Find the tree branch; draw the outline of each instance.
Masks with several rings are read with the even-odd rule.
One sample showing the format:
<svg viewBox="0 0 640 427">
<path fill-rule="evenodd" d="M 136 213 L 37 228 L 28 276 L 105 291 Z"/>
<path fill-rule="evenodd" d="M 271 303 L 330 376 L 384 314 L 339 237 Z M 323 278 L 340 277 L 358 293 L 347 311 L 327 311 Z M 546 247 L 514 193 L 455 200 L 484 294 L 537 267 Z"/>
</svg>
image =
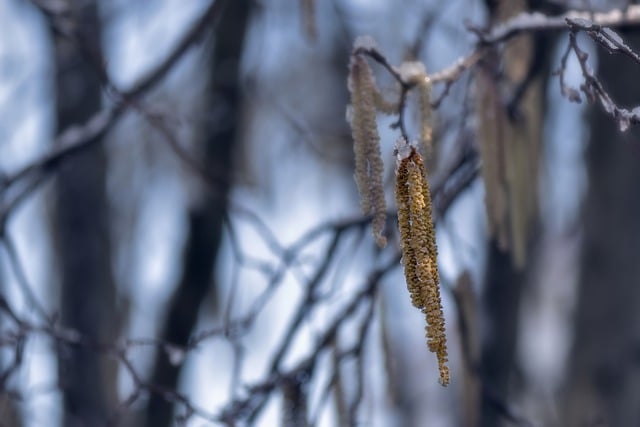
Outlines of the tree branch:
<svg viewBox="0 0 640 427">
<path fill-rule="evenodd" d="M 47 174 L 53 171 L 58 164 L 89 148 L 100 140 L 113 126 L 126 111 L 160 82 L 189 49 L 199 41 L 208 29 L 212 28 L 223 8 L 226 0 L 217 0 L 212 2 L 197 21 L 190 27 L 164 59 L 135 82 L 130 89 L 123 91 L 113 88 L 113 92 L 117 95 L 116 103 L 95 114 L 85 124 L 71 127 L 63 131 L 52 144 L 55 148 L 48 152 L 38 159 L 11 174 L 7 175 L 3 181 L 2 193 L 6 193 L 20 181 L 26 180 L 35 175 Z M 18 203 L 4 203 L 0 207 L 0 225 L 4 225 L 6 218 Z M 24 197 L 14 196 L 13 201 L 20 201 Z M 40 1 L 38 5 L 44 7 L 50 4 Z M 34 187 L 28 187 L 28 191 L 32 191 Z M 52 9 L 46 9 L 49 13 Z"/>
</svg>

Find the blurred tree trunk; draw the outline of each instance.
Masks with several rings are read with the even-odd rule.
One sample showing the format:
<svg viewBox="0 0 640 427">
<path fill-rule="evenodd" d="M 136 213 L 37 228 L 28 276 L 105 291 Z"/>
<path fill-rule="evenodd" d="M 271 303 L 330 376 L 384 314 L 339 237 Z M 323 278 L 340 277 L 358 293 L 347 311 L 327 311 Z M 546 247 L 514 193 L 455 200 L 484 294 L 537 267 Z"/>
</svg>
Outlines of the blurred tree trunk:
<svg viewBox="0 0 640 427">
<path fill-rule="evenodd" d="M 511 223 L 507 227 L 513 227 L 515 215 L 528 216 L 524 221 L 528 224 L 518 231 L 511 228 L 511 233 L 521 233 L 521 243 L 512 241 L 506 248 L 497 236 L 488 241 L 484 291 L 482 297 L 484 324 L 487 332 L 482 347 L 480 366 L 480 375 L 484 384 L 481 405 L 481 425 L 489 427 L 499 425 L 502 409 L 496 406 L 496 399 L 503 400 L 514 391 L 512 377 L 516 363 L 517 340 L 522 292 L 533 272 L 532 268 L 539 237 L 539 221 L 537 207 L 537 190 L 538 182 L 537 167 L 528 170 L 516 166 L 513 172 L 516 178 L 507 177 L 506 192 L 509 205 L 506 218 Z M 532 56 L 532 61 L 544 61 L 543 72 L 533 80 L 524 95 L 518 108 L 523 117 L 516 119 L 508 118 L 504 109 L 502 128 L 502 143 L 511 145 L 505 152 L 504 162 L 519 165 L 529 161 L 533 164 L 538 163 L 539 150 L 542 145 L 542 126 L 544 119 L 544 109 L 547 71 L 549 62 L 543 58 L 544 52 Z M 544 40 L 538 39 L 535 43 L 551 44 L 550 39 Z M 518 250 L 523 251 L 520 255 L 516 254 Z M 517 250 L 514 245 L 522 245 Z"/>
<path fill-rule="evenodd" d="M 508 396 L 514 396 L 517 384 L 513 379 L 516 357 L 522 290 L 531 276 L 538 232 L 539 223 L 538 202 L 538 170 L 542 145 L 542 130 L 545 117 L 546 90 L 550 66 L 549 55 L 554 38 L 548 35 L 524 35 L 514 38 L 505 48 L 500 67 L 499 56 L 488 59 L 478 84 L 484 93 L 480 102 L 490 101 L 491 109 L 481 106 L 483 127 L 494 127 L 483 131 L 481 144 L 492 144 L 481 149 L 483 162 L 491 161 L 491 171 L 483 172 L 489 207 L 488 212 L 493 238 L 489 240 L 484 292 L 482 296 L 485 336 L 482 346 L 479 374 L 483 384 L 480 406 L 480 425 L 490 427 L 501 425 L 504 414 L 501 405 L 509 402 Z M 520 0 L 486 1 L 491 16 L 490 21 L 494 25 L 530 8 L 531 2 Z M 501 82 L 511 86 L 506 92 Z"/>
<path fill-rule="evenodd" d="M 189 215 L 188 235 L 183 256 L 183 271 L 177 288 L 169 303 L 167 314 L 161 333 L 161 340 L 180 346 L 185 346 L 197 321 L 199 310 L 208 292 L 215 289 L 213 278 L 214 267 L 221 241 L 223 220 L 227 210 L 227 196 L 231 186 L 234 147 L 240 133 L 239 129 L 241 114 L 240 63 L 246 29 L 251 9 L 249 0 L 237 0 L 228 2 L 218 24 L 212 49 L 209 71 L 210 79 L 206 109 L 208 118 L 204 130 L 203 168 L 215 176 L 216 183 L 215 188 L 207 187 L 190 208 Z M 167 353 L 158 351 L 151 379 L 152 383 L 173 391 L 177 386 L 182 366 L 171 363 Z M 150 427 L 171 426 L 173 417 L 173 405 L 160 395 L 154 394 L 150 398 L 146 411 L 146 425 Z M 214 117 L 214 111 L 219 114 Z"/>
<path fill-rule="evenodd" d="M 95 145 L 89 150 L 76 156 L 73 160 L 59 164 L 55 188 L 53 224 L 57 257 L 61 276 L 61 319 L 64 326 L 77 330 L 92 341 L 108 341 L 114 339 L 115 325 L 114 314 L 115 290 L 111 264 L 111 251 L 108 206 L 106 192 L 106 158 L 102 145 Z M 63 392 L 64 410 L 64 426 L 86 427 L 104 424 L 116 392 L 116 373 L 114 364 L 95 349 L 71 347 L 60 345 L 58 354 L 59 380 Z M 70 126 L 84 122 L 101 107 L 101 85 L 95 68 L 85 57 L 86 52 L 75 43 L 54 34 L 55 54 L 55 66 L 56 115 L 58 132 L 64 131 Z M 100 58 L 100 25 L 96 3 L 77 0 L 69 2 L 71 10 L 69 21 L 88 50 Z"/>
<path fill-rule="evenodd" d="M 23 425 L 21 419 L 16 403 L 15 398 L 11 397 L 7 394 L 3 393 L 0 397 L 0 427 L 19 427 Z"/>
<path fill-rule="evenodd" d="M 620 132 L 613 118 L 603 112 L 599 105 L 592 108 L 589 115 L 590 138 L 586 154 L 589 187 L 582 213 L 583 239 L 579 277 L 580 283 L 575 320 L 575 339 L 569 364 L 567 417 L 563 425 L 578 426 L 586 425 L 629 426 L 640 425 L 640 303 L 640 212 L 640 129 L 636 126 L 624 133 Z M 604 53 L 599 56 L 597 74 L 605 83 L 606 88 L 619 105 L 638 105 L 640 98 L 637 67 L 623 57 Z M 640 44 L 640 37 L 624 34 L 625 39 L 636 52 Z"/>
<path fill-rule="evenodd" d="M 484 320 L 483 325 L 488 331 L 482 345 L 480 375 L 483 386 L 481 388 L 480 425 L 488 427 L 500 426 L 503 415 L 498 401 L 508 402 L 507 397 L 513 389 L 512 377 L 516 363 L 516 353 L 520 303 L 523 287 L 529 271 L 517 271 L 512 262 L 511 255 L 497 247 L 496 241 L 492 240 L 489 245 L 489 253 L 487 261 L 487 271 L 485 275 L 485 289 L 483 295 L 483 306 Z"/>
</svg>

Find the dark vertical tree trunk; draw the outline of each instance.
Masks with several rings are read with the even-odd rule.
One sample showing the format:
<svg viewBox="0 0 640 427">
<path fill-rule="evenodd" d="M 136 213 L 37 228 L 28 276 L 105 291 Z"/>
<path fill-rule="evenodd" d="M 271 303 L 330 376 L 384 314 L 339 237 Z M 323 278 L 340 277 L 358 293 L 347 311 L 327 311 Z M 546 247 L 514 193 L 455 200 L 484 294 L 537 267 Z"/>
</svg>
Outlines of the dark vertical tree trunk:
<svg viewBox="0 0 640 427">
<path fill-rule="evenodd" d="M 244 37 L 251 8 L 249 0 L 235 0 L 227 3 L 217 28 L 211 58 L 208 109 L 209 116 L 204 133 L 203 168 L 211 173 L 217 182 L 216 188 L 208 187 L 190 209 L 188 235 L 183 256 L 183 271 L 177 289 L 171 299 L 161 334 L 164 341 L 181 346 L 186 345 L 197 320 L 200 307 L 208 292 L 215 289 L 212 275 L 221 241 L 223 220 L 227 210 L 227 197 L 232 181 L 233 154 L 239 131 L 241 108 L 240 71 L 239 67 L 244 41 Z M 172 364 L 164 352 L 157 353 L 151 382 L 171 390 L 177 387 L 182 366 Z M 157 393 L 150 398 L 146 413 L 146 425 L 150 427 L 170 426 L 173 418 L 173 405 Z M 213 116 L 214 109 L 219 115 Z"/>
<path fill-rule="evenodd" d="M 526 274 L 518 271 L 513 265 L 511 255 L 498 248 L 497 243 L 493 240 L 489 245 L 489 251 L 483 298 L 484 326 L 487 332 L 482 348 L 480 374 L 483 385 L 481 397 L 481 426 L 499 426 L 502 418 L 501 408 L 496 404 L 498 400 L 504 401 L 510 386 L 510 381 L 515 364 L 519 310 L 523 284 Z"/>
<path fill-rule="evenodd" d="M 634 127 L 622 134 L 613 119 L 598 106 L 594 106 L 589 116 L 590 137 L 586 157 L 589 185 L 582 215 L 583 233 L 578 301 L 575 319 L 575 339 L 569 363 L 569 397 L 566 426 L 588 425 L 631 426 L 640 425 L 640 185 L 640 129 Z M 597 73 L 605 83 L 605 87 L 617 102 L 623 105 L 638 105 L 640 98 L 637 67 L 622 56 L 614 56 L 604 53 L 599 56 Z M 639 36 L 623 35 L 636 52 L 640 44 Z"/>
<path fill-rule="evenodd" d="M 0 398 L 0 427 L 17 427 L 22 426 L 20 415 L 14 398 L 11 397 L 7 394 L 3 394 Z"/>
<path fill-rule="evenodd" d="M 115 290 L 111 266 L 111 251 L 108 207 L 105 184 L 107 167 L 105 154 L 101 145 L 97 145 L 68 162 L 60 163 L 56 181 L 54 215 L 55 250 L 61 275 L 61 319 L 64 326 L 77 330 L 93 341 L 107 341 L 114 339 L 115 323 L 114 312 Z M 110 407 L 115 394 L 115 372 L 113 362 L 100 355 L 95 349 L 61 346 L 59 348 L 59 381 L 63 391 L 64 413 L 64 425 L 83 427 L 103 425 L 108 416 Z M 56 109 L 57 128 L 59 132 L 75 124 L 83 123 L 101 107 L 101 89 L 97 72 L 93 65 L 87 62 L 82 49 L 75 43 L 55 35 Z M 96 3 L 71 2 L 72 15 L 71 19 L 87 49 L 100 57 L 100 27 Z"/>
<path fill-rule="evenodd" d="M 522 293 L 531 275 L 539 231 L 538 198 L 538 167 L 542 145 L 542 129 L 545 118 L 545 95 L 550 67 L 549 53 L 556 37 L 546 35 L 525 35 L 511 40 L 505 49 L 502 60 L 502 66 L 493 68 L 494 79 L 503 74 L 512 89 L 500 92 L 496 88 L 500 111 L 494 117 L 496 144 L 501 153 L 494 166 L 502 172 L 498 174 L 504 200 L 505 212 L 495 237 L 489 242 L 484 294 L 482 298 L 485 333 L 482 347 L 479 373 L 482 384 L 480 425 L 488 427 L 500 426 L 504 420 L 505 412 L 504 404 L 509 404 L 509 397 L 517 394 L 517 382 L 513 381 L 516 364 L 518 330 Z M 494 20 L 499 22 L 531 7 L 531 2 L 507 0 L 487 1 L 487 5 Z"/>
<path fill-rule="evenodd" d="M 489 240 L 487 248 L 488 253 L 486 271 L 484 279 L 485 286 L 482 299 L 484 321 L 482 325 L 486 330 L 482 347 L 479 374 L 482 382 L 481 417 L 480 425 L 490 427 L 499 426 L 505 410 L 501 406 L 509 401 L 508 396 L 516 393 L 513 377 L 516 360 L 517 341 L 522 293 L 533 272 L 532 268 L 535 264 L 532 260 L 537 256 L 536 251 L 540 231 L 537 207 L 532 207 L 530 222 L 526 229 L 524 244 L 526 257 L 522 266 L 516 265 L 515 255 L 513 246 L 506 250 L 496 238 Z M 548 65 L 547 63 L 528 89 L 518 108 L 525 118 L 510 123 L 505 126 L 507 137 L 502 141 L 506 144 L 520 144 L 518 148 L 525 151 L 507 153 L 516 155 L 519 162 L 526 161 L 537 162 L 534 156 L 530 156 L 525 153 L 533 146 L 540 147 L 542 143 L 541 126 L 544 119 L 544 91 L 547 85 Z M 537 174 L 533 173 L 525 179 L 531 180 L 524 189 L 518 186 L 509 187 L 510 197 L 518 197 L 516 209 L 522 209 L 522 203 L 536 203 L 535 196 L 533 201 L 525 201 L 517 194 L 524 191 L 537 193 Z M 508 215 L 515 215 L 514 208 L 510 206 Z M 546 46 L 551 45 L 550 40 L 545 40 Z M 542 57 L 535 56 L 536 60 L 542 61 Z M 516 172 L 525 174 L 521 169 Z M 508 158 L 506 162 L 515 160 Z"/>
</svg>

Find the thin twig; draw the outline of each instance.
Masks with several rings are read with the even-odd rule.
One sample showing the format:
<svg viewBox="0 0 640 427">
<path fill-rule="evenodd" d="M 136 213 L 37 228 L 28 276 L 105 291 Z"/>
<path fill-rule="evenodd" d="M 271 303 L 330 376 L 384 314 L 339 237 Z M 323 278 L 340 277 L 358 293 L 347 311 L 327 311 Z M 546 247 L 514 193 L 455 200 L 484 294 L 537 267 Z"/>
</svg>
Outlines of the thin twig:
<svg viewBox="0 0 640 427">
<path fill-rule="evenodd" d="M 114 93 L 118 94 L 119 101 L 92 116 L 85 124 L 72 127 L 63 131 L 52 144 L 55 148 L 38 159 L 11 174 L 7 175 L 4 180 L 5 192 L 17 182 L 35 174 L 47 174 L 53 171 L 58 164 L 89 148 L 103 137 L 131 106 L 158 84 L 193 45 L 200 40 L 205 32 L 213 27 L 211 23 L 216 21 L 224 5 L 225 0 L 218 0 L 212 2 L 197 21 L 191 26 L 165 58 L 143 76 L 126 91 L 121 91 L 114 88 Z M 8 213 L 8 209 L 14 209 L 15 203 L 8 207 L 2 206 L 0 210 L 0 223 Z"/>
</svg>

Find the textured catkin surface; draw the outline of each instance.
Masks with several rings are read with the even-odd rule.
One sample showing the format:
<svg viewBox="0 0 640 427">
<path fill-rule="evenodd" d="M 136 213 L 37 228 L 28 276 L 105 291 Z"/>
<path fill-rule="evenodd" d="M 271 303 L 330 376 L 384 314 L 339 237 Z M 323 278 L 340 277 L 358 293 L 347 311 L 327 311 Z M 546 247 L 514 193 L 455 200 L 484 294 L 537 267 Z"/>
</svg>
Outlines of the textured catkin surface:
<svg viewBox="0 0 640 427">
<path fill-rule="evenodd" d="M 439 275 L 437 265 L 437 249 L 435 241 L 435 231 L 431 215 L 431 204 L 430 193 L 423 162 L 419 153 L 413 147 L 409 156 L 400 160 L 397 171 L 396 194 L 398 209 L 398 219 L 406 281 L 413 305 L 421 310 L 425 315 L 427 325 L 426 332 L 429 350 L 437 355 L 441 383 L 446 386 L 450 380 L 449 370 L 446 364 L 448 360 L 444 319 L 439 288 Z"/>
<path fill-rule="evenodd" d="M 424 313 L 426 322 L 426 333 L 428 348 L 437 355 L 441 383 L 446 386 L 450 380 L 447 364 L 447 352 L 444 319 L 440 294 L 435 233 L 432 217 L 431 197 L 424 162 L 415 145 L 408 144 L 404 137 L 398 141 L 397 148 L 398 163 L 396 183 L 396 196 L 402 256 L 408 291 L 413 305 Z M 386 238 L 383 233 L 386 220 L 386 207 L 383 180 L 384 169 L 376 120 L 376 112 L 392 113 L 397 111 L 400 104 L 390 103 L 383 98 L 376 86 L 375 79 L 363 52 L 368 52 L 375 58 L 378 54 L 373 41 L 366 38 L 356 41 L 350 64 L 348 86 L 351 96 L 351 106 L 348 113 L 354 143 L 355 165 L 355 176 L 361 199 L 362 212 L 366 215 L 373 215 L 372 230 L 377 246 L 382 247 L 386 245 Z M 427 75 L 423 64 L 419 62 L 406 62 L 396 69 L 404 90 L 415 89 L 418 94 L 418 104 L 420 116 L 420 141 L 425 153 L 429 152 L 432 138 L 431 115 L 431 81 Z"/>
<path fill-rule="evenodd" d="M 383 231 L 386 220 L 386 205 L 384 193 L 383 177 L 384 169 L 376 120 L 376 108 L 375 95 L 377 91 L 371 70 L 366 60 L 360 55 L 353 55 L 350 66 L 349 87 L 351 94 L 352 109 L 351 124 L 354 147 L 356 170 L 355 176 L 361 199 L 361 207 L 364 215 L 373 214 L 372 229 L 376 243 L 380 247 L 385 247 L 386 241 Z"/>
<path fill-rule="evenodd" d="M 349 85 L 351 96 L 352 115 L 350 116 L 355 158 L 355 177 L 360 196 L 362 213 L 366 215 L 370 214 L 372 209 L 371 195 L 369 189 L 369 170 L 368 159 L 370 152 L 369 145 L 380 143 L 377 129 L 375 108 L 371 95 L 371 72 L 365 59 L 360 56 L 353 56 L 350 64 Z"/>
<path fill-rule="evenodd" d="M 420 141 L 424 148 L 424 155 L 428 157 L 431 153 L 432 137 L 432 127 L 431 120 L 432 122 L 431 92 L 431 80 L 425 75 L 418 80 L 417 88 L 419 96 L 418 101 L 420 121 Z"/>
</svg>

